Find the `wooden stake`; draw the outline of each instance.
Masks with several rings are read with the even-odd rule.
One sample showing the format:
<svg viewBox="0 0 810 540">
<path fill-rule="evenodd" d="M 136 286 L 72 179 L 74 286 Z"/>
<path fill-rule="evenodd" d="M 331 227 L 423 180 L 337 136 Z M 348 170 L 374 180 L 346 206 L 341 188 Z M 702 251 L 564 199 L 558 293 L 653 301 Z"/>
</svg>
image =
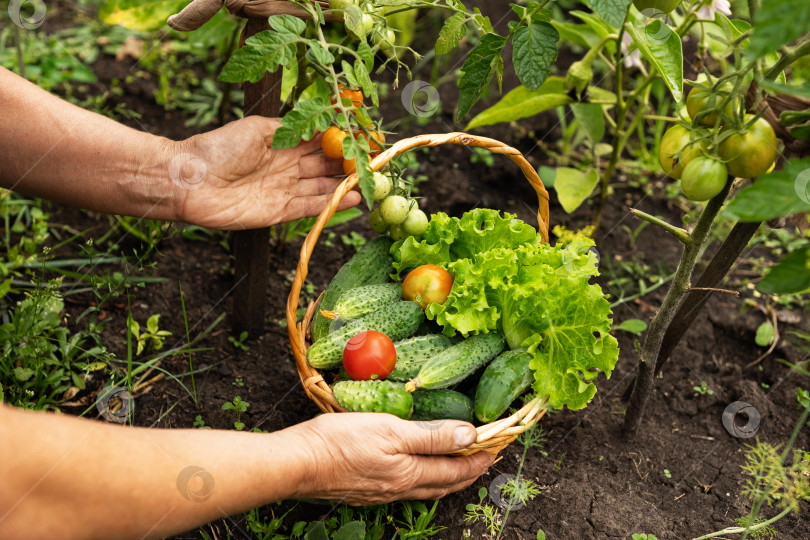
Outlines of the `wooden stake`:
<svg viewBox="0 0 810 540">
<path fill-rule="evenodd" d="M 234 232 L 233 247 L 235 258 L 235 269 L 234 276 L 236 284 L 232 317 L 234 331 L 238 333 L 245 331 L 254 336 L 262 330 L 265 322 L 266 300 L 266 292 L 269 280 L 269 252 L 270 228 Z M 266 73 L 258 83 L 245 83 L 244 92 L 244 116 L 257 115 L 268 117 L 279 117 L 281 103 L 281 87 L 282 69 L 272 73 Z M 248 18 L 239 45 L 243 46 L 246 39 L 269 28 L 267 18 Z"/>
</svg>

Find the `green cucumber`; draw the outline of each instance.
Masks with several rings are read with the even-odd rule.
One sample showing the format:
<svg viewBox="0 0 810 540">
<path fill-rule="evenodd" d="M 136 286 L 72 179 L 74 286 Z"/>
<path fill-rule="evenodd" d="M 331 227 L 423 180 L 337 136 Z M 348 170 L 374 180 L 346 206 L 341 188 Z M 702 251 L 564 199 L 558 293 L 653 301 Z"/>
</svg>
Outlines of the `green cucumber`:
<svg viewBox="0 0 810 540">
<path fill-rule="evenodd" d="M 475 416 L 483 423 L 489 423 L 495 421 L 509 408 L 510 404 L 528 388 L 534 380 L 534 372 L 529 366 L 531 355 L 522 348 L 505 352 L 499 356 L 488 365 L 481 377 L 477 387 L 475 398 Z"/>
<path fill-rule="evenodd" d="M 473 423 L 473 403 L 471 399 L 462 393 L 447 389 L 439 389 L 435 390 L 420 390 L 413 393 L 414 410 L 410 420 L 422 420 L 455 419 Z"/>
<path fill-rule="evenodd" d="M 486 333 L 469 337 L 460 343 L 445 350 L 422 366 L 417 376 L 406 384 L 406 388 L 410 391 L 416 388 L 432 389 L 448 387 L 457 383 L 473 373 L 498 355 L 504 349 L 504 339 L 499 333 Z"/>
<path fill-rule="evenodd" d="M 368 242 L 339 270 L 326 289 L 318 307 L 320 310 L 331 311 L 343 292 L 353 288 L 371 284 L 385 283 L 389 281 L 389 276 L 394 272 L 393 260 L 389 254 L 393 241 L 389 236 L 380 236 Z M 316 311 L 311 328 L 311 337 L 313 344 L 328 334 L 331 321 Z"/>
<path fill-rule="evenodd" d="M 320 369 L 330 369 L 341 365 L 343 351 L 349 340 L 355 335 L 361 332 L 371 330 L 382 332 L 394 341 L 398 341 L 412 335 L 424 319 L 424 313 L 416 302 L 400 301 L 374 312 L 348 322 L 338 330 L 329 334 L 311 346 L 307 352 L 307 358 L 311 366 Z"/>
<path fill-rule="evenodd" d="M 383 380 L 369 380 L 367 381 L 338 381 L 333 387 L 333 392 L 337 401 L 342 407 L 351 412 L 367 412 L 388 413 L 404 419 L 409 419 L 413 410 L 413 397 L 399 384 Z"/>
<path fill-rule="evenodd" d="M 341 320 L 346 322 L 382 308 L 397 301 L 402 300 L 402 283 L 382 283 L 357 287 L 344 292 L 335 304 L 331 312 Z"/>
<path fill-rule="evenodd" d="M 415 377 L 426 362 L 451 346 L 451 340 L 442 334 L 429 334 L 409 338 L 395 343 L 396 355 L 396 364 L 394 369 L 388 377 L 389 380 L 407 381 Z"/>
</svg>

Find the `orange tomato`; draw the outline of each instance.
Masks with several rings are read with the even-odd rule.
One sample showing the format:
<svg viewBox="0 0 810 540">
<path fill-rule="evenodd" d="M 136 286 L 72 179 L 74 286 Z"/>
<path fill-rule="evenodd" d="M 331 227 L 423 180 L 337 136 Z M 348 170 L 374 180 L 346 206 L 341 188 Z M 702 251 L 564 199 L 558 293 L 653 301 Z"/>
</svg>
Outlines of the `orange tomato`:
<svg viewBox="0 0 810 540">
<path fill-rule="evenodd" d="M 378 143 L 385 143 L 385 138 L 383 134 L 377 131 L 369 130 L 368 135 L 371 139 L 367 139 L 366 133 L 361 131 L 357 132 L 356 138 L 362 138 L 368 140 L 371 153 L 370 155 L 374 156 L 381 152 L 381 147 Z"/>
<path fill-rule="evenodd" d="M 358 108 L 362 106 L 364 97 L 362 93 L 359 89 L 344 88 L 342 84 L 338 86 L 341 90 L 339 94 L 341 102 L 344 106 L 348 106 L 350 102 L 352 107 Z M 337 104 L 334 94 L 330 99 L 332 104 Z M 337 112 L 341 112 L 339 107 L 334 108 Z"/>
<path fill-rule="evenodd" d="M 345 159 L 343 162 L 343 168 L 345 175 L 349 175 L 356 172 L 356 162 L 354 158 L 350 159 Z"/>
<path fill-rule="evenodd" d="M 321 142 L 321 148 L 326 156 L 332 158 L 343 158 L 343 141 L 348 134 L 335 126 L 330 126 L 323 134 Z"/>
</svg>

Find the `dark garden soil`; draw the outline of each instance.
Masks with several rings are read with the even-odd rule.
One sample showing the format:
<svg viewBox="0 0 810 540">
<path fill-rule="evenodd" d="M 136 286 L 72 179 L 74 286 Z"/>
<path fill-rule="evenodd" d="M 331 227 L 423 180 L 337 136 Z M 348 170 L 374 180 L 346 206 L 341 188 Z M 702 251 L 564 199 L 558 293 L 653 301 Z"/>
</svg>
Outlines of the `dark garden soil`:
<svg viewBox="0 0 810 540">
<path fill-rule="evenodd" d="M 528 453 L 523 473 L 542 486 L 542 493 L 525 507 L 510 514 L 504 538 L 534 539 L 539 528 L 551 539 L 629 538 L 632 533 L 655 533 L 659 539 L 687 539 L 735 524 L 732 520 L 749 512 L 749 500 L 739 494 L 746 480 L 741 471 L 746 445 L 754 441 L 729 435 L 720 420 L 725 407 L 738 399 L 753 404 L 761 416 L 758 437 L 775 444 L 786 442 L 798 418 L 796 386 L 809 384 L 774 358 L 801 359 L 796 349 L 780 347 L 757 367 L 744 367 L 765 351 L 754 344 L 754 332 L 763 319 L 758 310 L 741 310 L 743 298 L 717 294 L 708 304 L 670 360 L 650 402 L 640 435 L 632 443 L 622 440 L 623 402 L 619 399 L 631 379 L 637 361 L 632 334 L 617 332 L 622 356 L 610 381 L 600 377 L 598 394 L 586 410 L 552 412 L 541 421 L 547 440 L 541 455 L 536 449 Z M 301 390 L 282 315 L 301 243 L 300 237 L 287 246 L 275 245 L 270 264 L 272 279 L 267 289 L 268 319 L 263 332 L 250 340 L 244 353 L 229 343 L 229 317 L 200 344 L 212 350 L 195 354 L 197 402 L 177 383 L 163 378 L 136 394 L 134 416 L 137 426 L 190 428 L 198 414 L 212 428 L 231 429 L 234 415 L 220 408 L 237 395 L 251 404 L 242 418 L 247 427 L 273 431 L 306 420 L 320 412 Z M 181 286 L 193 336 L 232 308 L 232 262 L 228 253 L 214 242 L 191 242 L 176 234 L 161 243 L 155 273 L 168 281 L 132 289 L 132 315 L 142 323 L 153 313 L 162 313 L 161 327 L 173 332 L 166 345 L 182 344 L 185 335 L 180 298 Z M 470 149 L 452 146 L 417 154 L 428 181 L 419 185 L 420 206 L 428 212 L 444 211 L 455 216 L 477 206 L 512 212 L 529 223 L 535 223 L 536 195 L 509 160 L 497 156 L 493 168 L 472 162 Z M 680 253 L 679 244 L 652 226 L 643 230 L 634 245 L 622 224 L 639 225 L 627 212 L 632 206 L 677 222 L 683 213 L 666 199 L 664 179 L 653 184 L 650 196 L 631 188 L 619 177 L 596 243 L 602 259 L 639 260 L 672 271 Z M 460 539 L 468 528 L 473 539 L 485 536 L 481 526 L 464 523 L 465 505 L 478 501 L 477 491 L 501 474 L 515 474 L 522 450 L 516 442 L 502 453 L 503 459 L 467 490 L 445 497 L 438 506 L 437 523 L 445 528 L 436 538 Z M 319 293 L 355 249 L 342 243 L 341 236 L 355 230 L 371 238 L 365 217 L 336 228 L 330 247 L 321 239 L 310 264 L 309 281 Z M 551 162 L 532 139 L 555 138 L 556 115 L 545 115 L 514 126 L 497 126 L 480 132 L 520 148 L 535 167 Z M 179 112 L 168 115 L 154 103 L 148 86 L 126 90 L 122 99 L 144 116 L 132 126 L 176 139 L 197 132 L 184 127 Z M 383 110 L 386 117 L 409 120 L 394 128 L 400 136 L 453 130 L 452 113 L 457 92 L 451 83 L 441 87 L 442 113 L 422 127 L 400 105 L 400 90 L 390 92 Z M 107 341 L 119 357 L 125 357 L 126 300 L 112 300 L 105 307 Z M 51 221 L 91 230 L 90 236 L 107 230 L 107 218 L 55 205 Z M 637 317 L 648 322 L 663 298 L 664 287 L 639 300 L 617 307 L 615 322 Z M 791 515 L 775 525 L 783 539 L 810 539 L 810 522 Z M 585 208 L 566 216 L 552 195 L 552 223 L 577 228 L 587 224 L 592 210 Z M 299 502 L 289 521 L 314 520 L 328 512 L 328 507 Z M 245 525 L 242 515 L 203 528 L 223 539 L 226 525 L 236 539 Z M 95 65 L 102 85 L 121 76 L 121 67 L 104 56 Z M 165 360 L 162 367 L 177 376 L 189 372 L 187 356 Z M 80 314 L 93 299 L 90 295 L 71 296 L 70 312 Z M 692 389 L 705 381 L 714 394 L 701 395 Z M 797 441 L 798 447 L 810 447 L 806 428 Z M 285 503 L 274 510 L 277 517 L 293 503 Z M 119 243 L 127 249 L 138 245 L 127 238 Z M 807 313 L 800 313 L 800 327 L 807 328 Z M 177 538 L 200 538 L 195 531 Z"/>
</svg>

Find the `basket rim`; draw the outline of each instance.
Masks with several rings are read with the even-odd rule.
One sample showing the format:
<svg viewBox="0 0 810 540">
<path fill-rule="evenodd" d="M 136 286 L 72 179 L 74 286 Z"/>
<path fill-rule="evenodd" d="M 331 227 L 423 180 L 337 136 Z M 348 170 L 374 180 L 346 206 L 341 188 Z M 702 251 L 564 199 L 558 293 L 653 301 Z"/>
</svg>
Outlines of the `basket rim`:
<svg viewBox="0 0 810 540">
<path fill-rule="evenodd" d="M 302 246 L 286 309 L 288 333 L 300 380 L 306 394 L 324 413 L 346 412 L 337 402 L 330 387 L 320 373 L 307 362 L 306 355 L 309 344 L 311 324 L 323 294 L 308 305 L 303 320 L 297 323 L 296 317 L 301 289 L 308 273 L 308 264 L 320 234 L 326 224 L 335 213 L 339 203 L 358 183 L 358 175 L 354 173 L 345 178 L 338 186 L 306 237 Z M 448 144 L 480 147 L 496 153 L 505 155 L 518 165 L 538 196 L 538 221 L 539 231 L 544 241 L 548 243 L 549 215 L 549 196 L 537 172 L 518 150 L 494 139 L 458 132 L 443 134 L 428 134 L 411 137 L 398 141 L 371 160 L 370 168 L 375 171 L 382 169 L 395 156 L 417 147 L 430 147 Z M 467 455 L 483 450 L 496 455 L 521 434 L 538 422 L 549 408 L 547 400 L 537 395 L 510 416 L 476 427 L 478 435 L 475 443 L 469 447 L 450 454 Z"/>
</svg>

